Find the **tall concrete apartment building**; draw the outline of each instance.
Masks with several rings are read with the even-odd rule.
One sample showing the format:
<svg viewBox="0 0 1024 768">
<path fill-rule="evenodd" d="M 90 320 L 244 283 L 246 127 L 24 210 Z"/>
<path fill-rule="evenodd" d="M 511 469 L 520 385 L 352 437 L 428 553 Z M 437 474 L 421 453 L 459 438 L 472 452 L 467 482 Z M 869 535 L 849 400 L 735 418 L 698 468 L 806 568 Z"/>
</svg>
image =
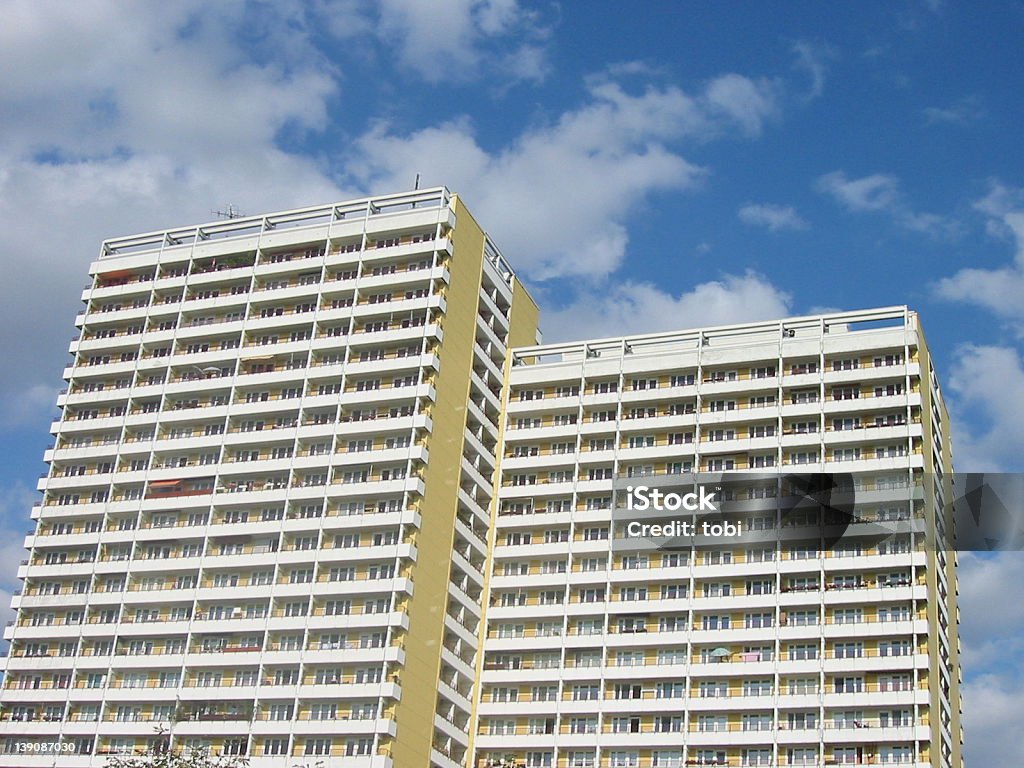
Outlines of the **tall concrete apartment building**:
<svg viewBox="0 0 1024 768">
<path fill-rule="evenodd" d="M 948 497 L 951 459 L 946 413 L 916 314 L 903 307 L 653 335 L 512 350 L 509 367 L 475 738 L 478 765 L 574 768 L 612 768 L 699 765 L 740 766 L 902 765 L 959 768 L 961 742 L 955 556 L 943 546 L 951 522 L 933 511 Z M 632 546 L 614 515 L 626 482 L 637 485 L 671 476 L 729 475 L 746 471 L 767 478 L 733 501 L 746 528 L 762 532 L 758 545 L 655 548 Z M 821 523 L 799 526 L 779 508 L 787 474 L 843 473 L 856 492 L 855 523 L 832 547 L 820 540 Z"/>
<path fill-rule="evenodd" d="M 536 305 L 458 196 L 437 188 L 108 240 L 91 268 L 51 448 L 27 549 L 0 697 L 0 768 L 104 766 L 110 754 L 195 749 L 248 757 L 252 768 L 424 768 L 659 768 L 693 765 L 750 766 L 899 765 L 961 768 L 955 557 L 940 545 L 950 523 L 940 514 L 951 468 L 947 418 L 916 314 L 902 307 L 538 348 Z M 623 538 L 616 519 L 624 484 L 747 471 L 780 478 L 735 504 L 763 542 L 732 547 L 652 549 Z M 794 472 L 848 474 L 857 488 L 857 521 L 887 528 L 885 537 L 845 536 L 832 546 L 796 535 L 776 503 Z M 917 489 L 893 503 L 891 489 Z"/>
<path fill-rule="evenodd" d="M 28 547 L 16 622 L 4 634 L 11 643 L 0 700 L 0 766 L 103 766 L 110 754 L 193 748 L 250 756 L 252 766 L 456 766 L 465 764 L 506 346 L 536 343 L 536 306 L 458 197 L 432 189 L 105 241 L 85 289 L 58 419 Z"/>
</svg>

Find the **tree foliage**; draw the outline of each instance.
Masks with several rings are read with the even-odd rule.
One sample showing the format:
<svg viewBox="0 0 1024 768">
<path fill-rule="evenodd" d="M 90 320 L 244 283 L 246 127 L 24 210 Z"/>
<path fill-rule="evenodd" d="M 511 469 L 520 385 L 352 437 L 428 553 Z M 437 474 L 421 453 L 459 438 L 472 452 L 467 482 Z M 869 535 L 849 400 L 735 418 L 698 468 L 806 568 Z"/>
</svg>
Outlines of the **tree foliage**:
<svg viewBox="0 0 1024 768">
<path fill-rule="evenodd" d="M 188 750 L 182 753 L 174 753 L 169 751 L 157 752 L 152 752 L 142 755 L 119 755 L 109 757 L 105 768 L 247 768 L 249 763 L 246 757 L 221 755 L 213 755 L 197 751 Z"/>
</svg>

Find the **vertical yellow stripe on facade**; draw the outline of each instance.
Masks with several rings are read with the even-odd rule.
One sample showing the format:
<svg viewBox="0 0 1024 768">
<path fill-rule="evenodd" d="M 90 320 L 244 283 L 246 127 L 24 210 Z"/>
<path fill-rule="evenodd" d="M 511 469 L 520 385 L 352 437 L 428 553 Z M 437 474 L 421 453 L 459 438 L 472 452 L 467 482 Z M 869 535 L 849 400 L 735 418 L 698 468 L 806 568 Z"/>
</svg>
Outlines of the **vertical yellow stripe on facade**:
<svg viewBox="0 0 1024 768">
<path fill-rule="evenodd" d="M 414 592 L 410 601 L 405 666 L 402 672 L 402 697 L 396 709 L 397 736 L 391 753 L 396 766 L 428 766 L 430 759 L 440 673 L 445 614 L 461 473 L 461 465 L 477 312 L 484 257 L 484 233 L 457 197 L 452 197 L 457 223 L 451 235 L 454 248 L 449 268 L 451 274 L 440 354 L 440 369 L 435 380 L 436 398 L 431 415 L 433 426 L 429 441 L 429 460 L 424 473 L 425 493 L 421 505 L 422 523 L 418 538 L 418 557 L 413 576 Z"/>
</svg>

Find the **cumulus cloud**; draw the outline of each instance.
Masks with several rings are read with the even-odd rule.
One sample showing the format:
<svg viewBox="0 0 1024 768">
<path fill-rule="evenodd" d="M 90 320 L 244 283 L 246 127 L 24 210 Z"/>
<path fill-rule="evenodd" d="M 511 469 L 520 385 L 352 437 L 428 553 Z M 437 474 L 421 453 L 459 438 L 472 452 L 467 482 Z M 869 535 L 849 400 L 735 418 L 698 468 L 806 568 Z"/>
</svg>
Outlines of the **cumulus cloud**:
<svg viewBox="0 0 1024 768">
<path fill-rule="evenodd" d="M 1024 552 L 985 553 L 965 552 L 958 555 L 959 602 L 962 615 L 961 631 L 964 648 L 963 663 L 972 674 L 995 672 L 1001 668 L 1001 660 L 1012 653 L 1015 657 L 1024 651 L 1024 606 L 1016 601 L 1009 605 L 1005 598 L 1005 591 L 1008 585 L 1024 585 Z M 1002 644 L 1008 641 L 1012 643 L 1009 648 Z"/>
<path fill-rule="evenodd" d="M 11 391 L 0 404 L 0 427 L 9 428 L 34 423 L 40 420 L 48 413 L 56 413 L 55 405 L 57 396 L 57 388 L 42 384 L 33 384 L 20 391 Z"/>
<path fill-rule="evenodd" d="M 567 306 L 551 309 L 543 308 L 542 323 L 546 343 L 596 337 L 607 337 L 781 318 L 790 313 L 791 296 L 776 287 L 766 278 L 753 271 L 740 275 L 724 275 L 718 280 L 701 283 L 676 296 L 650 283 L 630 281 L 607 286 L 604 291 L 583 291 Z"/>
<path fill-rule="evenodd" d="M 395 46 L 400 63 L 429 82 L 475 80 L 485 73 L 520 80 L 541 81 L 548 72 L 546 40 L 550 31 L 538 11 L 528 9 L 516 0 L 382 0 L 378 7 L 379 15 L 372 28 L 378 37 L 386 43 Z"/>
<path fill-rule="evenodd" d="M 1018 658 L 1024 650 L 1024 608 L 1016 601 L 1006 601 L 1007 590 L 1019 589 L 1024 582 L 1024 552 L 1003 552 L 996 554 L 961 553 L 959 557 L 959 603 L 962 619 L 960 627 L 963 644 L 962 659 L 966 683 L 963 689 L 966 764 L 1003 768 L 1017 768 L 1019 755 L 1024 748 L 1024 732 L 1020 728 L 1019 703 L 1024 697 L 1024 678 L 1017 667 L 1006 664 L 1006 660 Z"/>
<path fill-rule="evenodd" d="M 19 224 L 0 235 L 0 252 L 9 276 L 7 299 L 0 309 L 10 373 L 0 383 L 1 421 L 33 416 L 42 425 L 45 401 L 65 359 L 56 340 L 69 337 L 82 279 L 103 238 L 213 217 L 210 211 L 228 202 L 252 213 L 409 187 L 419 171 L 425 184 L 445 183 L 471 200 L 475 212 L 531 279 L 581 274 L 599 280 L 620 265 L 629 243 L 628 219 L 658 192 L 696 188 L 707 172 L 681 155 L 680 143 L 726 136 L 755 136 L 781 112 L 778 84 L 728 72 L 689 92 L 633 71 L 630 88 L 609 73 L 586 79 L 582 103 L 518 133 L 503 146 L 482 148 L 469 119 L 457 118 L 406 134 L 382 121 L 359 130 L 349 153 L 329 158 L 292 149 L 330 122 L 331 111 L 345 96 L 343 74 L 322 47 L 325 28 L 333 43 L 384 51 L 423 78 L 450 75 L 432 68 L 447 60 L 477 74 L 518 67 L 521 78 L 543 76 L 548 25 L 535 8 L 513 0 L 459 0 L 443 3 L 352 0 L 318 0 L 264 4 L 181 2 L 153 8 L 102 0 L 73 3 L 15 0 L 4 9 L 7 22 L 0 30 L 0 108 L 6 119 L 0 143 L 0 218 Z"/>
<path fill-rule="evenodd" d="M 465 194 L 475 212 L 507 252 L 516 255 L 516 266 L 535 279 L 577 275 L 598 279 L 613 272 L 623 261 L 628 242 L 627 221 L 642 203 L 659 191 L 692 189 L 701 182 L 706 170 L 687 161 L 675 146 L 685 139 L 705 140 L 731 132 L 746 135 L 756 133 L 777 108 L 771 86 L 732 73 L 711 80 L 693 96 L 676 87 L 651 85 L 631 89 L 607 75 L 587 79 L 587 102 L 550 121 L 527 129 L 506 147 L 489 152 L 478 144 L 472 123 L 467 117 L 404 134 L 381 122 L 355 142 L 347 166 L 353 184 L 363 188 L 403 188 L 419 172 L 425 183 L 444 183 Z"/>
<path fill-rule="evenodd" d="M 0 64 L 7 75 L 0 87 L 0 105 L 5 115 L 4 150 L 53 153 L 63 160 L 154 151 L 214 158 L 222 152 L 237 161 L 255 146 L 265 146 L 284 125 L 308 129 L 324 121 L 326 97 L 334 92 L 333 66 L 311 46 L 305 30 L 290 22 L 287 6 L 249 8 L 236 3 L 206 4 L 194 0 L 152 8 L 118 3 L 112 0 L 88 0 L 79 3 L 13 2 L 4 10 L 8 22 L 0 33 Z M 233 31 L 246 24 L 254 38 L 242 42 Z"/>
<path fill-rule="evenodd" d="M 979 268 L 965 268 L 951 276 L 940 280 L 934 286 L 935 293 L 941 298 L 979 306 L 1010 322 L 1020 335 L 1024 335 L 1024 245 L 1024 189 L 1009 187 L 997 181 L 992 181 L 988 195 L 975 203 L 974 208 L 984 215 L 988 234 L 1011 243 L 1013 254 L 1011 262 L 1003 266 L 991 269 Z"/>
<path fill-rule="evenodd" d="M 955 398 L 951 405 L 956 433 L 954 462 L 959 471 L 1021 471 L 1024 467 L 1021 457 L 1024 453 L 1024 384 L 1024 361 L 1017 349 L 1011 347 L 967 345 L 957 351 L 948 381 L 949 387 Z"/>
<path fill-rule="evenodd" d="M 793 207 L 770 204 L 756 204 L 750 203 L 740 208 L 737 215 L 743 223 L 753 226 L 765 227 L 772 232 L 790 230 L 802 230 L 808 227 L 807 222 L 801 218 Z"/>
<path fill-rule="evenodd" d="M 11 607 L 13 592 L 21 587 L 21 583 L 17 578 L 17 572 L 22 560 L 27 559 L 27 552 L 24 547 L 25 536 L 32 523 L 30 516 L 32 503 L 38 498 L 38 494 L 20 482 L 0 486 L 0 627 L 15 619 L 15 612 Z M 4 648 L 8 647 L 8 642 L 0 640 L 0 644 Z"/>
<path fill-rule="evenodd" d="M 777 116 L 779 112 L 778 86 L 767 79 L 754 80 L 738 74 L 728 74 L 716 78 L 708 83 L 705 93 L 705 99 L 712 112 L 718 112 L 736 122 L 750 136 L 760 135 L 765 122 Z"/>
<path fill-rule="evenodd" d="M 816 190 L 831 197 L 845 210 L 852 213 L 882 213 L 887 215 L 899 226 L 905 229 L 937 237 L 948 237 L 957 233 L 956 223 L 937 214 L 914 211 L 905 203 L 898 178 L 892 175 L 878 173 L 851 179 L 841 169 L 818 177 L 814 185 Z"/>
<path fill-rule="evenodd" d="M 23 546 L 25 533 L 31 525 L 30 514 L 32 503 L 37 499 L 37 494 L 18 481 L 17 483 L 0 488 L 0 587 L 10 589 L 18 585 L 16 574 L 20 561 L 26 557 L 26 551 Z"/>
<path fill-rule="evenodd" d="M 878 211 L 891 207 L 897 199 L 898 180 L 894 176 L 883 174 L 874 174 L 850 180 L 842 170 L 820 176 L 816 185 L 817 189 L 832 196 L 842 207 L 853 212 Z"/>
<path fill-rule="evenodd" d="M 963 706 L 963 722 L 965 733 L 965 765 L 989 768 L 1016 768 L 1020 765 L 1018 756 L 1024 752 L 1024 730 L 1020 726 L 1020 703 L 1024 698 L 1024 681 L 997 673 L 970 678 L 962 688 Z M 1005 654 L 1005 645 L 994 649 L 995 653 Z"/>
<path fill-rule="evenodd" d="M 103 237 L 151 229 L 173 222 L 211 219 L 211 209 L 227 201 L 251 211 L 290 207 L 342 195 L 312 159 L 281 150 L 277 143 L 282 131 L 294 136 L 317 129 L 325 120 L 329 101 L 337 96 L 334 66 L 316 50 L 295 6 L 287 3 L 249 6 L 236 3 L 208 4 L 194 0 L 151 7 L 104 0 L 65 3 L 25 1 L 7 3 L 0 33 L 0 111 L 5 115 L 0 147 L 0 219 L 15 223 L 0 235 L 0 252 L 8 282 L 0 314 L 8 367 L 0 386 L 0 422 L 37 420 L 62 367 L 61 339 L 69 338 L 80 285 Z"/>
</svg>

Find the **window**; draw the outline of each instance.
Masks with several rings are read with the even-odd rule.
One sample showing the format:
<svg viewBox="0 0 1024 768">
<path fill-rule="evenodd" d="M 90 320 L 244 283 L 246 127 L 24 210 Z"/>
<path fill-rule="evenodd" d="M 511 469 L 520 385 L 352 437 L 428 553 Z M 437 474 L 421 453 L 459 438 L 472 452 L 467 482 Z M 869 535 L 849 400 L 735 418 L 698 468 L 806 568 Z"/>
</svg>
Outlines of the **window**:
<svg viewBox="0 0 1024 768">
<path fill-rule="evenodd" d="M 817 451 L 800 451 L 789 454 L 790 464 L 808 464 L 817 463 L 819 459 Z"/>
<path fill-rule="evenodd" d="M 747 613 L 745 616 L 745 628 L 765 628 L 773 626 L 774 622 L 774 616 L 770 613 Z"/>
<path fill-rule="evenodd" d="M 819 613 L 815 610 L 805 610 L 801 611 L 790 611 L 786 619 L 787 624 L 795 626 L 811 626 L 819 624 Z"/>
<path fill-rule="evenodd" d="M 856 386 L 849 386 L 845 387 L 834 387 L 832 390 L 832 396 L 833 400 L 846 400 L 859 399 L 860 395 L 860 389 Z"/>
<path fill-rule="evenodd" d="M 724 615 L 706 615 L 702 617 L 702 628 L 706 630 L 727 629 L 731 627 L 731 617 L 728 614 Z"/>
<path fill-rule="evenodd" d="M 864 647 L 862 642 L 837 642 L 834 647 L 834 658 L 859 658 L 863 657 L 864 651 Z"/>
<path fill-rule="evenodd" d="M 728 682 L 722 681 L 702 680 L 699 684 L 698 689 L 699 696 L 702 698 L 710 698 L 727 697 L 729 694 Z"/>
<path fill-rule="evenodd" d="M 819 648 L 817 644 L 805 643 L 807 644 L 798 644 L 790 645 L 788 651 L 788 658 L 791 660 L 809 660 L 818 658 Z"/>
<path fill-rule="evenodd" d="M 884 657 L 891 656 L 906 656 L 912 654 L 912 648 L 910 640 L 906 639 L 883 641 L 879 643 L 879 655 Z"/>
<path fill-rule="evenodd" d="M 765 748 L 756 749 L 746 748 L 741 751 L 741 765 L 746 766 L 766 766 L 772 764 L 772 750 Z M 759 728 L 747 728 L 748 721 L 745 717 L 744 722 L 744 730 L 759 730 Z"/>
<path fill-rule="evenodd" d="M 593 717 L 574 717 L 570 719 L 570 733 L 577 734 L 591 734 L 597 732 L 597 720 Z M 582 765 L 591 765 L 593 761 L 593 753 L 582 753 L 585 756 L 590 758 L 589 762 L 578 762 L 574 763 L 571 759 L 569 764 Z M 579 756 L 581 753 L 572 753 Z"/>
<path fill-rule="evenodd" d="M 863 622 L 863 609 L 859 608 L 847 608 L 845 609 L 836 609 L 833 614 L 833 623 L 838 624 L 853 624 Z"/>
<path fill-rule="evenodd" d="M 771 679 L 754 679 L 752 680 L 744 680 L 742 687 L 743 695 L 748 696 L 771 696 L 773 689 L 773 683 Z"/>
<path fill-rule="evenodd" d="M 305 744 L 304 755 L 327 755 L 331 754 L 332 740 L 329 738 L 308 739 Z"/>
<path fill-rule="evenodd" d="M 861 459 L 860 449 L 856 447 L 851 448 L 837 449 L 833 450 L 833 460 L 838 462 L 841 461 L 855 461 Z"/>
<path fill-rule="evenodd" d="M 837 677 L 833 679 L 834 691 L 837 693 L 863 693 L 864 681 L 863 677 L 848 676 L 850 677 Z"/>
<path fill-rule="evenodd" d="M 534 686 L 531 690 L 531 694 L 533 701 L 555 701 L 558 696 L 558 691 L 557 686 L 551 685 L 553 686 Z M 594 689 L 599 688 L 595 684 Z"/>
<path fill-rule="evenodd" d="M 730 381 L 736 381 L 738 378 L 738 372 L 734 370 L 728 371 L 716 371 L 708 372 L 704 380 L 707 383 L 714 383 Z"/>
<path fill-rule="evenodd" d="M 819 396 L 819 391 L 816 389 L 811 389 L 807 390 L 794 390 L 790 395 L 790 402 L 793 404 L 805 404 L 818 402 Z"/>
<path fill-rule="evenodd" d="M 670 682 L 668 681 L 662 681 L 657 683 L 655 690 L 655 697 L 660 699 L 671 698 L 683 698 L 685 691 L 684 683 L 679 681 Z"/>
<path fill-rule="evenodd" d="M 267 738 L 263 743 L 263 755 L 288 755 L 288 738 Z"/>
</svg>

